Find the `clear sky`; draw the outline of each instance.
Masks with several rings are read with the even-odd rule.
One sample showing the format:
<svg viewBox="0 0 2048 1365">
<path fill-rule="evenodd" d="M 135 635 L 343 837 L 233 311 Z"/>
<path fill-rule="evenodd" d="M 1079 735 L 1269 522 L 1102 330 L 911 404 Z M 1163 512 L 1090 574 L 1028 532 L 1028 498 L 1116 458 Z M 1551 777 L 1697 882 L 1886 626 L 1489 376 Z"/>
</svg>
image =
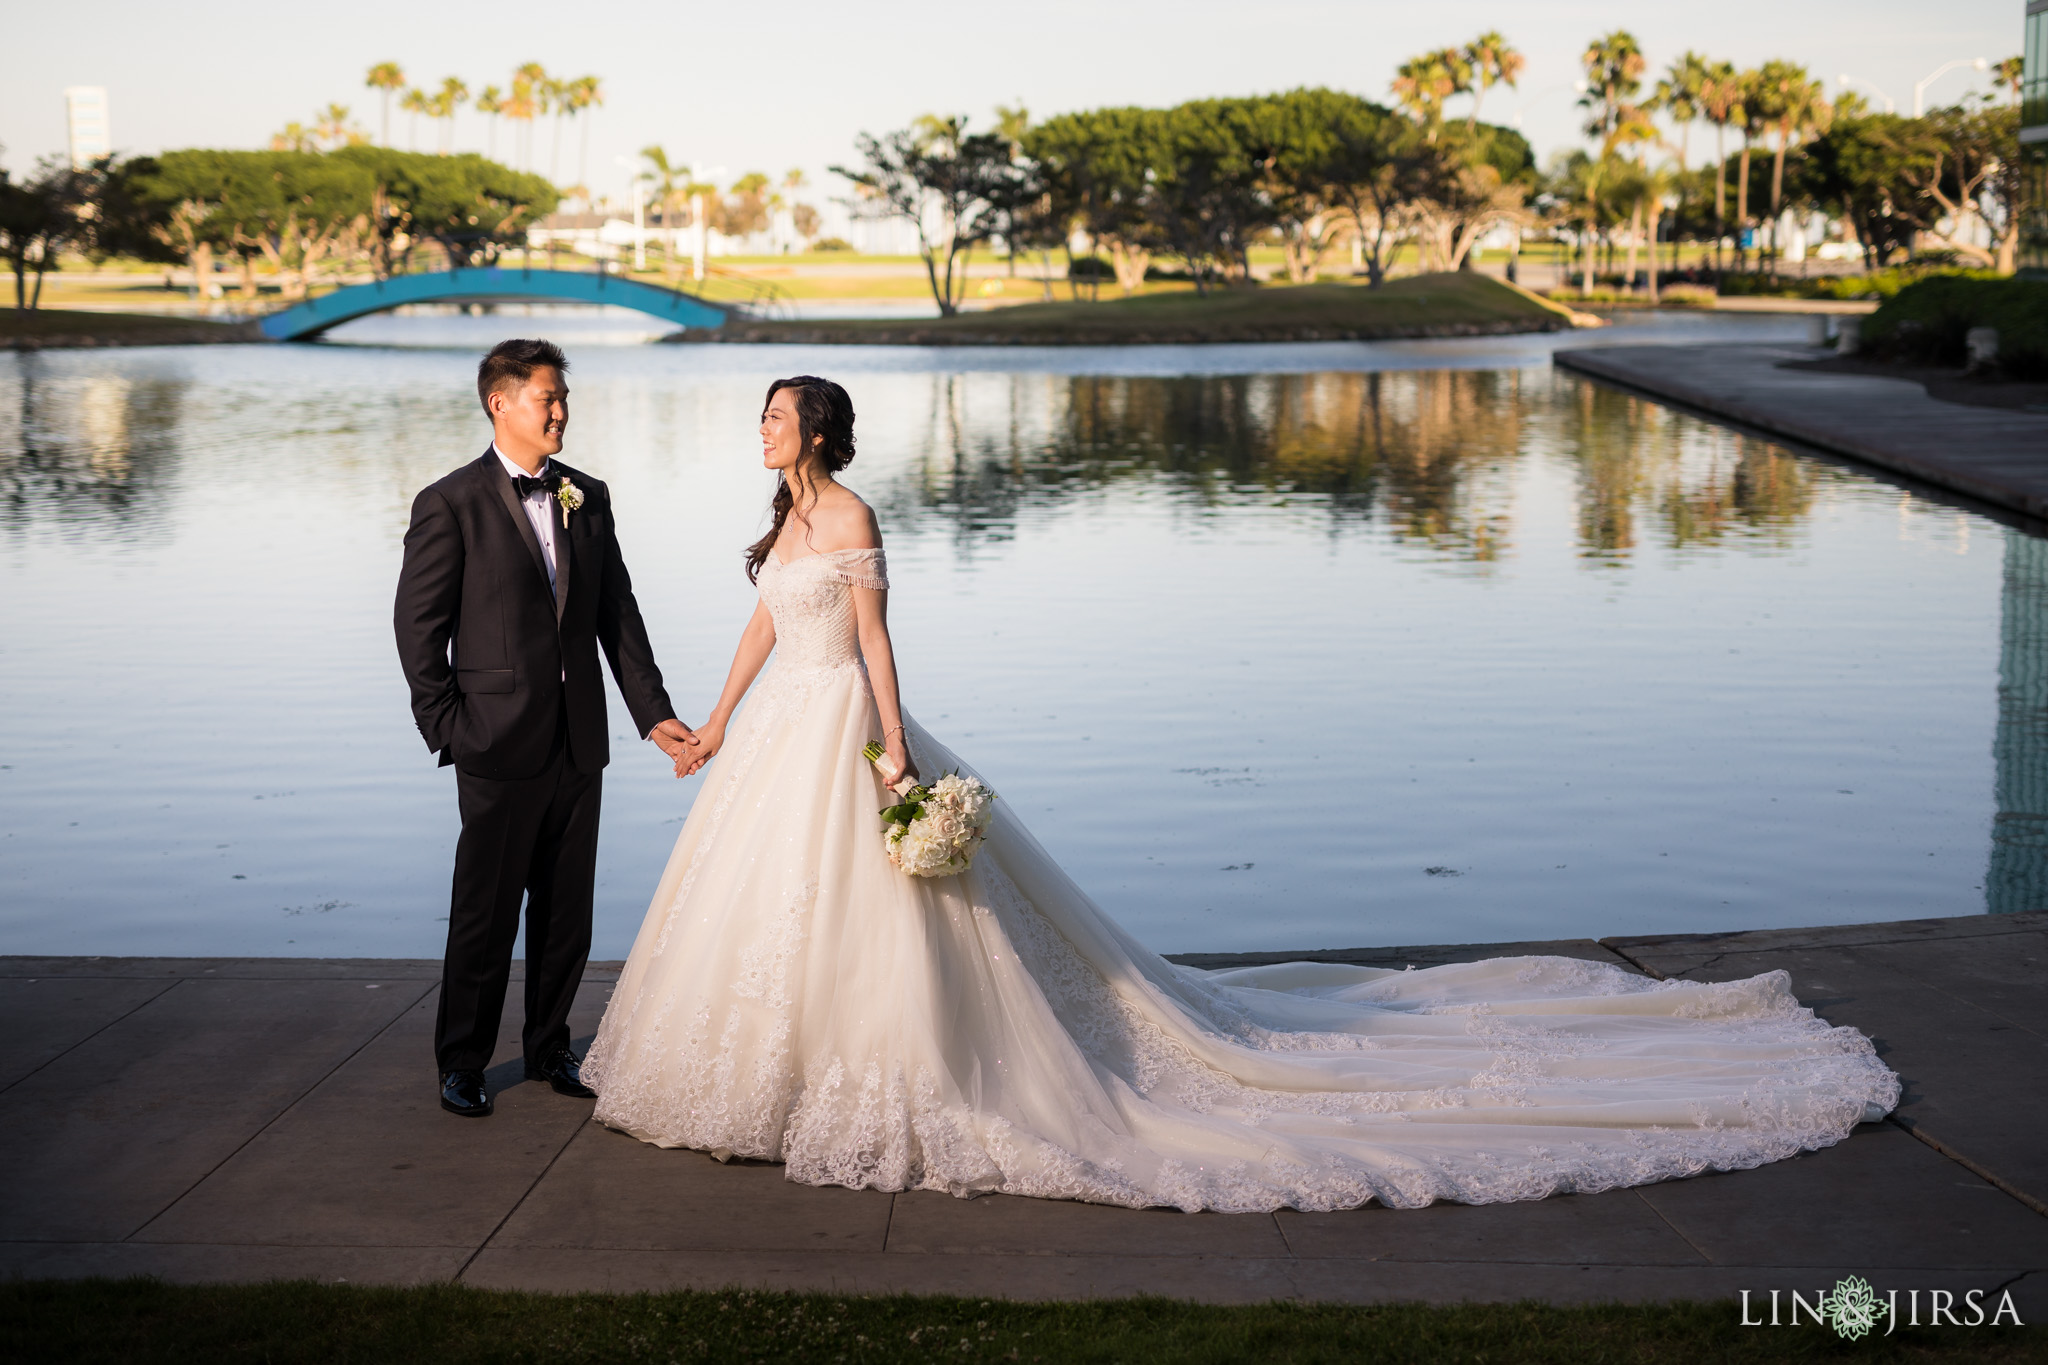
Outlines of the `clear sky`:
<svg viewBox="0 0 2048 1365">
<path fill-rule="evenodd" d="M 843 189 L 823 168 L 851 159 L 854 133 L 899 127 L 923 112 L 963 112 L 985 125 L 993 105 L 1022 100 L 1036 116 L 1079 108 L 1328 85 L 1384 100 L 1395 66 L 1407 56 L 1498 28 L 1529 58 L 1519 91 L 1495 89 L 1484 110 L 1489 120 L 1520 121 L 1541 156 L 1578 141 L 1571 85 L 1587 40 L 1616 26 L 1633 30 L 1656 70 L 1687 47 L 1748 66 L 1777 55 L 1803 63 L 1834 90 L 1842 72 L 1879 86 L 1909 113 L 1914 83 L 1951 58 L 2002 58 L 2020 50 L 2023 0 L 1724 0 L 1712 6 L 1565 0 L 1332 3 L 1310 0 L 1224 5 L 1208 0 L 1059 0 L 1034 6 L 814 3 L 604 7 L 523 0 L 482 7 L 382 2 L 309 10 L 229 0 L 194 8 L 146 0 L 102 0 L 90 6 L 12 5 L 0 28 L 0 163 L 18 171 L 64 146 L 63 87 L 106 85 L 116 146 L 132 153 L 195 145 L 261 147 L 282 125 L 338 100 L 375 134 L 379 100 L 362 82 L 369 64 L 393 59 L 417 85 L 458 74 L 475 90 L 536 59 L 556 75 L 600 75 L 607 101 L 590 122 L 590 181 L 599 194 L 618 194 L 627 175 L 614 161 L 658 141 L 674 159 L 737 173 L 803 167 L 825 194 Z M 1963 69 L 1930 87 L 1930 102 L 1951 101 L 1983 78 Z M 484 119 L 467 110 L 456 120 L 457 147 L 483 149 Z M 576 177 L 575 133 L 564 133 L 561 180 Z M 548 170 L 549 131 L 536 133 L 536 170 Z M 406 146 L 408 119 L 393 110 L 392 141 Z M 1695 162 L 1712 138 L 1702 127 L 1692 141 Z M 420 148 L 434 147 L 432 124 L 421 119 Z"/>
</svg>

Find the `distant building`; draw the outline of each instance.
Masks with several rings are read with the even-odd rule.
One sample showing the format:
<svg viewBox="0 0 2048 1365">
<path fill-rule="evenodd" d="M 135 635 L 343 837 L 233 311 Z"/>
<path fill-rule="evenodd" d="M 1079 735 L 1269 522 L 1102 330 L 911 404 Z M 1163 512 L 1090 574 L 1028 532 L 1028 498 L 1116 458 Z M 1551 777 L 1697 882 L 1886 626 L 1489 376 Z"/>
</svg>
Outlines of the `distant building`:
<svg viewBox="0 0 2048 1365">
<path fill-rule="evenodd" d="M 108 113 L 107 90 L 103 87 L 72 87 L 65 89 L 70 163 L 75 170 L 113 151 Z"/>
<path fill-rule="evenodd" d="M 2019 140 L 2021 144 L 2024 190 L 2021 211 L 2026 215 L 2019 255 L 2020 270 L 2031 275 L 2048 274 L 2048 0 L 2026 0 Z"/>
</svg>

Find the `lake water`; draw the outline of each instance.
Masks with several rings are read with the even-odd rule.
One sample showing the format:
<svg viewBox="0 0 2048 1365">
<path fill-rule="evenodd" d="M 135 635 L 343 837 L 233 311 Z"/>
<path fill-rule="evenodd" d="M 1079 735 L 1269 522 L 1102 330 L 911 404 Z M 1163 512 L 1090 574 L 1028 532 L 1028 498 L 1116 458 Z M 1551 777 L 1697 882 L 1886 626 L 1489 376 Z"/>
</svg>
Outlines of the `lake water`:
<svg viewBox="0 0 2048 1365">
<path fill-rule="evenodd" d="M 1276 949 L 1735 929 L 1965 914 L 2041 905 L 2045 547 L 1983 516 L 1553 371 L 1556 345 L 1688 336 L 1794 340 L 1796 319 L 1670 319 L 1573 336 L 1365 345 L 1004 351 L 643 346 L 612 316 L 368 318 L 324 345 L 0 355 L 0 576 L 0 952 L 438 956 L 456 821 L 452 779 L 417 742 L 390 638 L 389 610 L 411 494 L 482 450 L 488 436 L 470 385 L 481 344 L 537 330 L 571 345 L 575 399 L 567 459 L 607 479 L 657 654 L 688 721 L 712 702 L 751 602 L 738 551 L 758 533 L 770 488 L 753 430 L 767 380 L 807 369 L 842 379 L 858 405 L 861 456 L 847 477 L 881 512 L 895 585 L 891 606 L 909 708 L 967 756 L 1108 909 L 1160 950 Z M 615 695 L 594 951 L 622 956 L 695 789 L 631 736 Z"/>
</svg>

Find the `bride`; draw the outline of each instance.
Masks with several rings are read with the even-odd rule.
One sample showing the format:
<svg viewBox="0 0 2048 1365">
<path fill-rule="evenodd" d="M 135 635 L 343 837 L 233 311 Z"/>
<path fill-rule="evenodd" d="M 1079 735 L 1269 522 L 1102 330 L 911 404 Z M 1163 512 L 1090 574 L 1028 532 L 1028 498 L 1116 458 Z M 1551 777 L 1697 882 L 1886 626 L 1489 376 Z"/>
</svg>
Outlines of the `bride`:
<svg viewBox="0 0 2048 1365">
<path fill-rule="evenodd" d="M 1656 980 L 1574 958 L 1518 957 L 1404 972 L 1308 962 L 1206 973 L 1165 962 L 1112 923 L 1000 801 L 985 843 L 964 875 L 912 878 L 888 861 L 877 811 L 894 800 L 860 750 L 875 739 L 904 772 L 973 771 L 903 711 L 885 614 L 889 583 L 874 513 L 834 477 L 854 458 L 853 405 L 840 385 L 805 375 L 771 386 L 760 426 L 765 465 L 782 473 L 771 529 L 747 554 L 760 595 L 717 706 L 677 771 L 711 763 L 583 1068 L 601 1122 L 653 1144 L 783 1162 L 790 1181 L 858 1187 L 1004 1193 L 1195 1210 L 1253 1211 L 1535 1199 L 1762 1164 L 1833 1143 L 1894 1106 L 1900 1085 L 1859 1032 L 1829 1026 L 1796 1002 L 1783 971 L 1718 985 Z"/>
</svg>

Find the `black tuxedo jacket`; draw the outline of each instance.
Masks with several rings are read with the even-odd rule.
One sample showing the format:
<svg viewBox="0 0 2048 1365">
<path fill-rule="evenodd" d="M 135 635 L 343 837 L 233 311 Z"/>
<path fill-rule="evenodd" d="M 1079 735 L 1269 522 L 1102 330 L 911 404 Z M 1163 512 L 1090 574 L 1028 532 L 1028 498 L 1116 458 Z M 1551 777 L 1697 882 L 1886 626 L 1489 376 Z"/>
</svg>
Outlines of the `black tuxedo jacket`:
<svg viewBox="0 0 2048 1365">
<path fill-rule="evenodd" d="M 605 484 L 553 460 L 547 472 L 565 475 L 583 493 L 583 505 L 565 516 L 558 502 L 551 504 L 557 575 L 553 594 L 533 527 L 497 454 L 488 448 L 483 457 L 429 486 L 414 499 L 396 598 L 394 631 L 417 725 L 428 747 L 464 772 L 501 781 L 536 776 L 548 764 L 564 716 L 569 759 L 579 771 L 595 772 L 609 762 L 605 696 L 598 656 L 601 646 L 641 736 L 673 715 L 620 552 Z"/>
</svg>

